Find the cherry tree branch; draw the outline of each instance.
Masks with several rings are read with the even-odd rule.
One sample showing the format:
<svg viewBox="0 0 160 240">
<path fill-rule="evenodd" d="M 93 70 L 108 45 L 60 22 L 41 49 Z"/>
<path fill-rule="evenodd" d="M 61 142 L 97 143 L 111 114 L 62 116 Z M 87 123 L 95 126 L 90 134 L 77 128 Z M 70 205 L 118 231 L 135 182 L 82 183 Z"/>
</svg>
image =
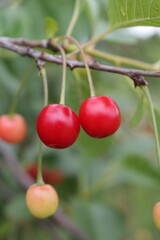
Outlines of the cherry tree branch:
<svg viewBox="0 0 160 240">
<path fill-rule="evenodd" d="M 4 37 L 0 37 L 0 48 L 4 48 L 14 52 L 18 54 L 18 55 L 25 56 L 32 58 L 34 58 L 37 62 L 37 60 L 41 60 L 46 62 L 50 62 L 62 65 L 63 64 L 62 57 L 59 55 L 55 55 L 47 52 L 46 50 L 49 49 L 53 51 L 53 52 L 57 52 L 58 50 L 51 42 L 50 40 L 29 40 L 21 38 L 13 39 L 15 38 Z M 93 69 L 99 71 L 110 72 L 127 76 L 131 78 L 135 83 L 135 86 L 140 85 L 147 85 L 147 83 L 144 79 L 144 77 L 160 77 L 160 71 L 149 71 L 137 69 L 132 69 L 117 67 L 101 64 L 95 61 L 92 61 L 88 63 L 90 69 Z M 72 60 L 68 59 L 67 62 L 67 67 L 68 67 L 72 70 L 76 68 L 85 68 L 85 64 L 82 62 L 76 60 Z M 34 49 L 36 48 L 40 48 L 40 50 L 38 49 Z"/>
</svg>

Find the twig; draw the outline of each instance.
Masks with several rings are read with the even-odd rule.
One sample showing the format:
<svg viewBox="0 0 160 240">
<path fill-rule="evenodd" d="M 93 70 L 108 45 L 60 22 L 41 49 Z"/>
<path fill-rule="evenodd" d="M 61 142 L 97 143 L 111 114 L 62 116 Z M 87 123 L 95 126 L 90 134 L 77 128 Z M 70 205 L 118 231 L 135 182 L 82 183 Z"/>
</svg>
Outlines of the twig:
<svg viewBox="0 0 160 240">
<path fill-rule="evenodd" d="M 54 216 L 57 223 L 58 223 L 62 226 L 66 228 L 67 228 L 68 231 L 72 233 L 72 234 L 76 239 L 76 240 L 80 239 L 78 240 L 90 240 L 88 236 L 85 236 L 81 231 L 80 232 L 78 228 L 75 228 L 74 224 L 70 221 L 68 221 L 68 218 L 60 211 L 59 210 L 58 214 L 57 214 Z"/>
<path fill-rule="evenodd" d="M 2 182 L 0 182 L 0 197 L 5 199 L 7 202 L 10 198 L 11 200 L 12 195 L 11 191 L 8 189 L 8 185 L 7 187 L 6 184 Z"/>
<path fill-rule="evenodd" d="M 16 39 L 5 37 L 0 37 L 0 47 L 3 48 L 7 49 L 16 53 L 22 56 L 25 56 L 30 57 L 35 59 L 39 59 L 46 62 L 50 62 L 63 65 L 62 57 L 56 55 L 50 54 L 44 51 L 46 49 L 51 49 L 57 51 L 57 48 L 52 46 L 50 40 L 43 40 L 39 41 L 22 39 Z M 89 68 L 92 69 L 100 71 L 109 72 L 125 75 L 129 77 L 133 80 L 138 76 L 153 77 L 160 77 L 160 72 L 158 71 L 150 71 L 135 69 L 122 68 L 100 64 L 94 61 L 88 63 Z M 68 67 L 72 70 L 76 68 L 85 68 L 85 64 L 82 62 L 75 60 L 67 60 L 67 67 Z M 41 52 L 32 48 L 37 48 L 35 47 L 42 48 Z M 143 83 L 142 85 L 147 85 Z"/>
<path fill-rule="evenodd" d="M 57 226 L 54 225 L 53 222 L 52 222 L 48 219 L 42 220 L 42 219 L 40 220 L 36 219 L 35 222 L 37 225 L 44 229 L 45 229 L 46 232 L 50 234 L 51 238 L 52 236 L 54 240 L 66 240 L 61 233 L 57 227 Z"/>
<path fill-rule="evenodd" d="M 32 184 L 34 183 L 33 179 L 27 174 L 19 164 L 18 161 L 17 157 L 16 157 L 14 152 L 13 152 L 12 148 L 10 148 L 8 144 L 4 143 L 1 139 L 0 141 L 0 152 L 13 174 L 22 186 L 26 189 Z"/>
</svg>

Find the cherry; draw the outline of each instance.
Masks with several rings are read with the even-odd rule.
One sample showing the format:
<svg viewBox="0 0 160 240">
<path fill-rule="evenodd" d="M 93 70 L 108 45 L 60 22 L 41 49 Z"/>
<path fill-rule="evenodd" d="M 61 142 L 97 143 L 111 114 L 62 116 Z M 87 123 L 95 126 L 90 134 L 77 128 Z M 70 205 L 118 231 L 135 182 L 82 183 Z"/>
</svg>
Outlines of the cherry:
<svg viewBox="0 0 160 240">
<path fill-rule="evenodd" d="M 79 113 L 79 117 L 81 125 L 88 135 L 89 135 L 96 138 L 103 138 L 111 135 L 116 132 L 120 125 L 121 119 L 120 111 L 118 106 L 114 100 L 111 97 L 107 96 L 95 96 L 93 97 L 87 98 L 87 99 L 83 101 L 80 107 Z"/>
<path fill-rule="evenodd" d="M 42 109 L 37 119 L 37 123 L 36 128 L 37 128 L 37 132 L 42 142 L 48 146 L 48 147 L 60 149 L 68 147 L 74 143 L 78 136 L 80 129 L 80 124 L 78 116 L 75 113 L 71 108 L 62 104 L 50 104 L 48 105 Z"/>
<path fill-rule="evenodd" d="M 64 175 L 62 171 L 59 170 L 61 169 L 52 169 L 54 170 L 45 169 L 43 173 L 43 178 L 46 183 L 55 184 L 53 185 L 58 184 L 62 183 L 62 182 L 64 179 Z"/>
<path fill-rule="evenodd" d="M 34 216 L 38 218 L 46 218 L 52 215 L 56 210 L 58 206 L 58 197 L 57 193 L 54 188 L 50 185 L 49 184 L 46 184 L 42 185 L 31 185 L 28 189 L 26 195 L 26 204 L 29 210 L 32 214 Z"/>
<path fill-rule="evenodd" d="M 157 228 L 160 229 L 160 202 L 158 202 L 154 205 L 153 210 L 153 219 Z"/>
<path fill-rule="evenodd" d="M 50 184 L 60 184 L 64 179 L 64 173 L 59 169 L 51 169 L 44 167 L 42 167 L 42 174 L 44 182 Z M 29 166 L 28 165 L 27 172 L 35 181 L 37 179 L 38 165 L 34 163 Z"/>
<path fill-rule="evenodd" d="M 37 179 L 38 165 L 36 164 L 31 164 L 33 165 L 29 165 L 26 170 L 26 171 L 35 181 Z M 43 174 L 43 170 L 42 168 L 42 172 Z M 45 179 L 44 181 L 46 182 Z"/>
<path fill-rule="evenodd" d="M 10 116 L 5 114 L 0 117 L 0 133 L 1 139 L 2 139 L 7 142 L 12 143 L 18 143 L 22 141 L 25 138 L 27 129 L 26 125 L 26 121 L 25 120 L 21 115 L 17 114 L 14 114 L 11 118 Z"/>
</svg>

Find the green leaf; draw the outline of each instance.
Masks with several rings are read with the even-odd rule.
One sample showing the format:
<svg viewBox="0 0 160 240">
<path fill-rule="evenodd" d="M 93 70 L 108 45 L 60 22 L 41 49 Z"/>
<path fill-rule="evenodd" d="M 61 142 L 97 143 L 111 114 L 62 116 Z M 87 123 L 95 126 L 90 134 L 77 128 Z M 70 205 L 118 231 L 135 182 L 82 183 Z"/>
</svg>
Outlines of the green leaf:
<svg viewBox="0 0 160 240">
<path fill-rule="evenodd" d="M 77 142 L 79 143 L 81 150 L 85 155 L 92 158 L 100 155 L 106 153 L 111 146 L 112 146 L 114 138 L 114 136 L 112 136 L 105 138 L 100 139 L 94 138 L 92 138 L 89 136 L 82 130 L 79 136 L 79 138 Z"/>
<path fill-rule="evenodd" d="M 54 19 L 50 17 L 46 17 L 45 20 L 45 28 L 46 36 L 49 38 L 53 37 L 58 31 L 58 24 Z"/>
<path fill-rule="evenodd" d="M 122 172 L 124 179 L 126 179 L 128 183 L 129 182 L 133 182 L 148 186 L 150 186 L 159 187 L 160 183 L 160 176 L 159 169 L 155 166 L 149 161 L 146 158 L 139 155 L 129 155 L 124 159 L 123 163 L 124 171 L 126 168 L 126 172 Z"/>
<path fill-rule="evenodd" d="M 5 237 L 6 237 L 10 227 L 11 227 L 10 224 L 10 222 L 6 220 L 2 219 L 4 220 L 1 220 L 0 225 L 1 226 L 0 229 L 0 235 L 1 239 L 5 239 Z"/>
<path fill-rule="evenodd" d="M 73 209 L 72 217 L 73 219 L 80 227 L 82 229 L 86 232 L 91 239 L 96 240 L 107 240 L 105 239 L 120 240 L 122 237 L 124 232 L 124 228 L 125 224 L 123 215 L 118 211 L 112 208 L 106 204 L 95 202 L 86 202 L 75 200 L 74 201 L 72 205 L 74 210 Z"/>
<path fill-rule="evenodd" d="M 97 24 L 99 24 L 100 19 L 99 17 L 101 13 L 102 15 L 102 3 L 100 1 L 94 0 L 86 0 L 86 10 L 85 8 L 87 15 L 87 17 L 90 23 L 91 29 L 92 27 L 93 34 L 97 34 L 95 32 L 97 29 Z"/>
<path fill-rule="evenodd" d="M 108 8 L 109 14 L 109 19 L 111 28 L 117 29 L 119 28 L 135 26 L 152 26 L 159 27 L 160 25 L 160 4 L 159 0 L 130 0 L 109 0 L 109 4 Z"/>
<path fill-rule="evenodd" d="M 131 120 L 130 125 L 132 128 L 136 127 L 139 123 L 143 116 L 144 110 L 144 101 L 143 94 L 142 96 L 139 100 L 139 102 L 136 110 Z"/>
<path fill-rule="evenodd" d="M 158 136 L 160 136 L 160 113 L 156 108 L 155 110 L 156 122 L 157 124 Z"/>
<path fill-rule="evenodd" d="M 8 218 L 18 222 L 20 222 L 24 221 L 24 222 L 29 220 L 33 217 L 32 216 L 29 212 L 26 206 L 25 201 L 25 194 L 21 194 L 23 193 L 19 194 L 15 197 L 11 199 L 12 200 L 8 202 L 5 207 L 5 213 Z"/>
</svg>

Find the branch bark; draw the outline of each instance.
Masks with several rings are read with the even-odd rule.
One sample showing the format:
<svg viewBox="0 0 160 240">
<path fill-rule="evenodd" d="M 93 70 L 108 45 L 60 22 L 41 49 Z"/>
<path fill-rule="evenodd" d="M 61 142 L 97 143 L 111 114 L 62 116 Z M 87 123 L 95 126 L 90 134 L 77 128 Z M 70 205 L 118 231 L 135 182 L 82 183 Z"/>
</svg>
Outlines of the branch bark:
<svg viewBox="0 0 160 240">
<path fill-rule="evenodd" d="M 46 62 L 50 62 L 62 65 L 62 58 L 60 55 L 56 55 L 52 54 L 46 52 L 46 49 L 51 49 L 49 50 L 57 51 L 56 47 L 52 46 L 50 40 L 30 40 L 19 38 L 17 39 L 5 37 L 0 37 L 0 48 L 4 48 L 14 52 L 18 54 L 18 55 L 25 56 L 38 60 L 38 59 Z M 90 69 L 93 69 L 99 71 L 110 72 L 127 76 L 131 78 L 132 80 L 136 81 L 140 78 L 138 77 L 160 77 L 160 72 L 158 71 L 150 71 L 135 69 L 122 68 L 101 64 L 95 61 L 93 61 L 88 63 Z M 67 62 L 67 67 L 68 67 L 72 70 L 76 68 L 85 68 L 85 64 L 82 62 L 76 60 L 72 60 L 68 59 Z M 142 78 L 139 84 L 136 85 L 147 85 L 146 81 L 142 81 Z M 41 50 L 37 50 L 33 48 L 41 48 Z"/>
</svg>

